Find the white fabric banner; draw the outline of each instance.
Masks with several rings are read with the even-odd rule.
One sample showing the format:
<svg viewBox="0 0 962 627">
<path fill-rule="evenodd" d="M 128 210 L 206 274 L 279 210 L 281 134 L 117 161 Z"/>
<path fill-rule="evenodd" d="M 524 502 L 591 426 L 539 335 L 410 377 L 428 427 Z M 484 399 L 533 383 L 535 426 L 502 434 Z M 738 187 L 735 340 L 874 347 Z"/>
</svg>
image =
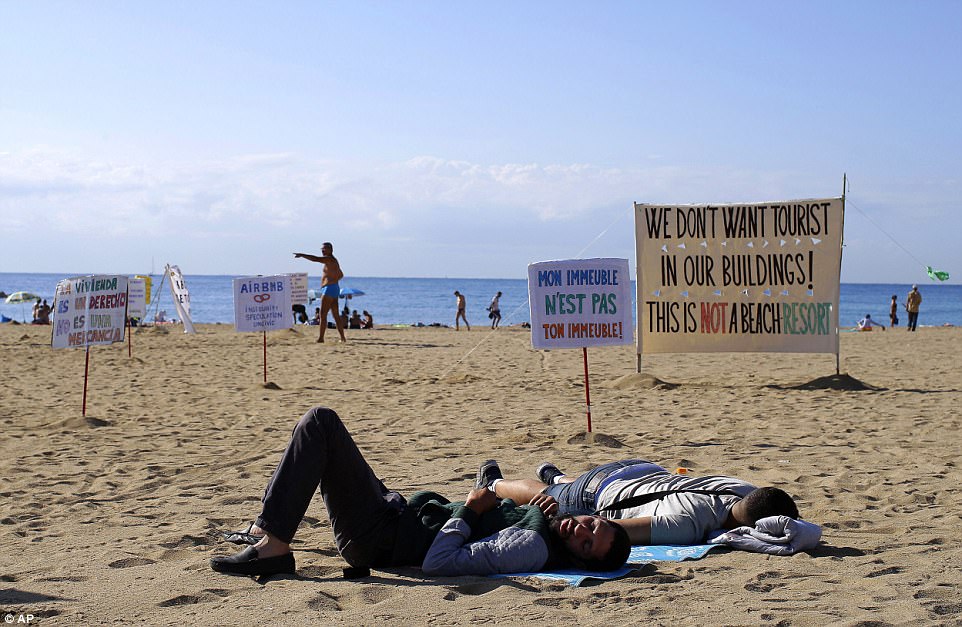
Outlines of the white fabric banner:
<svg viewBox="0 0 962 627">
<path fill-rule="evenodd" d="M 632 331 L 631 287 L 627 259 L 596 258 L 539 262 L 528 265 L 528 285 L 533 348 L 540 349 L 625 345 L 633 343 Z"/>
<path fill-rule="evenodd" d="M 837 353 L 839 288 L 844 206 L 841 198 L 727 205 L 635 205 L 636 247 L 637 261 L 638 353 L 709 352 L 792 352 Z"/>
<path fill-rule="evenodd" d="M 57 285 L 52 318 L 52 348 L 75 348 L 123 342 L 125 338 L 127 307 L 127 277 L 112 275 L 91 275 L 60 280 Z"/>
<path fill-rule="evenodd" d="M 175 307 L 179 318 L 184 326 L 184 332 L 192 334 L 195 333 L 190 313 L 190 295 L 180 269 L 175 265 L 167 265 L 166 270 Z"/>
<path fill-rule="evenodd" d="M 274 275 L 237 278 L 233 279 L 235 327 L 238 332 L 254 332 L 292 328 L 290 280 L 289 275 Z"/>
</svg>

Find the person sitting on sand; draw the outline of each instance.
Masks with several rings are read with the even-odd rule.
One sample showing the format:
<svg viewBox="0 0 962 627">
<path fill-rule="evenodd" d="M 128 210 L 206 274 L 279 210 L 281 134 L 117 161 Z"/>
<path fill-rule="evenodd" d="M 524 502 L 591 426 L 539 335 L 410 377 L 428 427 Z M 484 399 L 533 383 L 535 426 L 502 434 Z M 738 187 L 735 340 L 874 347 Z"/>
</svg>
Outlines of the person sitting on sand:
<svg viewBox="0 0 962 627">
<path fill-rule="evenodd" d="M 348 322 L 349 329 L 361 329 L 363 322 L 359 314 L 356 310 L 353 310 Z"/>
<path fill-rule="evenodd" d="M 364 576 L 370 566 L 420 566 L 429 575 L 456 575 L 538 571 L 546 565 L 572 565 L 589 570 L 608 571 L 624 565 L 631 548 L 625 529 L 596 515 L 548 517 L 536 504 L 519 506 L 509 500 L 499 502 L 488 486 L 502 476 L 493 461 L 481 465 L 475 487 L 464 502 L 452 502 L 432 492 L 417 492 L 408 500 L 386 487 L 369 466 L 338 415 L 331 409 L 315 406 L 300 419 L 263 496 L 261 514 L 246 531 L 228 535 L 228 540 L 252 545 L 232 556 L 211 558 L 211 569 L 229 574 L 262 575 L 295 572 L 295 561 L 289 545 L 315 493 L 319 489 L 328 512 L 338 552 L 354 570 L 345 569 L 345 577 Z"/>
<path fill-rule="evenodd" d="M 366 309 L 362 313 L 363 320 L 362 327 L 364 329 L 374 329 L 374 324 L 373 317 Z"/>
<path fill-rule="evenodd" d="M 858 321 L 857 328 L 861 331 L 871 331 L 873 328 L 878 327 L 884 331 L 886 327 L 872 320 L 870 314 L 866 314 L 864 318 Z"/>
<path fill-rule="evenodd" d="M 573 515 L 596 513 L 613 520 L 626 529 L 633 545 L 691 545 L 703 542 L 711 531 L 754 525 L 760 519 L 781 514 L 798 520 L 798 509 L 791 497 L 781 489 L 772 487 L 759 488 L 739 479 L 722 476 L 697 477 L 671 473 L 657 464 L 635 459 L 601 465 L 575 478 L 570 478 L 551 463 L 542 464 L 537 470 L 538 480 L 519 479 L 494 481 L 492 486 L 498 496 L 535 504 L 548 514 Z"/>
</svg>

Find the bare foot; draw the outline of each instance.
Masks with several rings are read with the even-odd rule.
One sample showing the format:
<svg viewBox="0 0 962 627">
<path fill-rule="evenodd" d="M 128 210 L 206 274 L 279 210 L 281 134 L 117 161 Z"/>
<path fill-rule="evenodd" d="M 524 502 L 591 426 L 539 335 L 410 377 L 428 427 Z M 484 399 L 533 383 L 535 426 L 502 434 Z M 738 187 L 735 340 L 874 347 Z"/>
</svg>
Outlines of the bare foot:
<svg viewBox="0 0 962 627">
<path fill-rule="evenodd" d="M 290 545 L 274 536 L 267 534 L 253 547 L 257 549 L 257 556 L 263 559 L 287 554 L 291 552 Z"/>
</svg>

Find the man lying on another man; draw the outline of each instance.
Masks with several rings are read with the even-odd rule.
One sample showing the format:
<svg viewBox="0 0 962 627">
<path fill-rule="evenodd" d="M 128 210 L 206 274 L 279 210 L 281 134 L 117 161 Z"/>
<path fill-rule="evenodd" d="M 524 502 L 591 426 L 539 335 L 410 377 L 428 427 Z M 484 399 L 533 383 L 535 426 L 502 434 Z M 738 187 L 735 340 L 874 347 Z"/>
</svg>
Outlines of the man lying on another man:
<svg viewBox="0 0 962 627">
<path fill-rule="evenodd" d="M 452 575 L 528 572 L 565 566 L 607 572 L 623 566 L 631 549 L 627 532 L 620 526 L 597 515 L 548 516 L 551 503 L 518 505 L 510 500 L 500 501 L 488 486 L 502 476 L 495 462 L 486 462 L 479 470 L 476 485 L 465 501 L 452 503 L 437 493 L 417 492 L 407 499 L 385 487 L 364 459 L 338 415 L 330 409 L 315 406 L 300 419 L 263 496 L 261 514 L 246 531 L 227 535 L 229 540 L 253 545 L 232 556 L 210 559 L 213 571 L 256 576 L 295 572 L 295 561 L 289 545 L 315 493 L 319 489 L 331 521 L 337 550 L 352 568 L 345 569 L 345 577 L 364 576 L 370 566 L 421 566 L 427 574 Z"/>
</svg>

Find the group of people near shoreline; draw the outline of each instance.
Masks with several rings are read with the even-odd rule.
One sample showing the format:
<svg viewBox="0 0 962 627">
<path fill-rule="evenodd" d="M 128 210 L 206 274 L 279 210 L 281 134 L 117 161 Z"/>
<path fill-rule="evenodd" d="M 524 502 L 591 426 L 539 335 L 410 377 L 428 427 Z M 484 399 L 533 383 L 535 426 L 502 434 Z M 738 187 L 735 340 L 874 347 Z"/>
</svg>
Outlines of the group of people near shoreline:
<svg viewBox="0 0 962 627">
<path fill-rule="evenodd" d="M 456 301 L 456 311 L 455 324 L 456 330 L 460 330 L 459 321 L 463 320 L 467 330 L 470 330 L 470 326 L 466 317 L 466 299 L 464 295 L 455 289 L 454 294 Z M 494 329 L 500 326 L 501 317 L 500 304 L 500 299 L 503 293 L 498 291 L 486 309 L 489 313 L 488 316 L 491 321 L 491 328 Z"/>
<path fill-rule="evenodd" d="M 922 297 L 917 285 L 913 285 L 906 298 L 904 306 L 908 315 L 907 326 L 907 331 L 914 332 L 917 328 L 918 318 Z M 872 319 L 870 314 L 866 314 L 865 317 L 858 321 L 857 328 L 860 331 L 870 331 L 876 328 L 880 328 L 884 331 L 886 327 Z M 898 314 L 899 310 L 897 296 L 896 294 L 891 297 L 890 310 L 890 324 L 893 328 L 899 324 Z"/>
</svg>

